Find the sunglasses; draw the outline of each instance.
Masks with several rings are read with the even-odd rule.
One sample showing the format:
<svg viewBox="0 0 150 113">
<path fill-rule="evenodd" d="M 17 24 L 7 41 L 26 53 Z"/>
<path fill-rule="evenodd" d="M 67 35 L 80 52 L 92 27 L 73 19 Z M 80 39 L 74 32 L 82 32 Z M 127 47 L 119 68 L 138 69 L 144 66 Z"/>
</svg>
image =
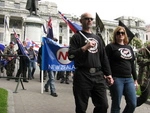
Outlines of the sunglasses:
<svg viewBox="0 0 150 113">
<path fill-rule="evenodd" d="M 125 35 L 125 32 L 119 32 L 119 31 L 115 34 L 119 35 L 122 34 L 120 35 Z"/>
<path fill-rule="evenodd" d="M 93 18 L 84 17 L 86 18 L 83 19 L 88 20 L 94 21 L 93 20 Z"/>
</svg>

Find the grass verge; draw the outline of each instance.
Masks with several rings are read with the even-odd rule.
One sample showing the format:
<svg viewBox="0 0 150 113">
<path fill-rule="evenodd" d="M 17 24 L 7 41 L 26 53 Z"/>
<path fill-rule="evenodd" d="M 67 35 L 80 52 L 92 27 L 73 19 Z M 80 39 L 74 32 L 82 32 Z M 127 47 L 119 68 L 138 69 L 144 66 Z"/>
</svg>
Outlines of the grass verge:
<svg viewBox="0 0 150 113">
<path fill-rule="evenodd" d="M 8 91 L 2 88 L 0 88 L 0 113 L 7 113 L 7 105 L 8 107 L 7 103 L 8 95 Z"/>
<path fill-rule="evenodd" d="M 136 94 L 139 95 L 141 95 L 140 85 L 136 91 Z"/>
</svg>

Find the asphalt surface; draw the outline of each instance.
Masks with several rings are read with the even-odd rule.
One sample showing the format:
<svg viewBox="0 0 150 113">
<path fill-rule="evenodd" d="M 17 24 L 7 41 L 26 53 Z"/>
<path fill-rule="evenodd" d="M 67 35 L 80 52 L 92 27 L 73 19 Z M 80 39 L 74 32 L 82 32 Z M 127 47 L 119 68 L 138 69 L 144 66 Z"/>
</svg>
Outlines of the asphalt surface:
<svg viewBox="0 0 150 113">
<path fill-rule="evenodd" d="M 12 79 L 9 81 L 6 80 L 6 78 L 0 78 L 0 87 L 8 90 L 9 94 L 8 101 L 8 113 L 75 113 L 75 109 L 74 98 L 72 92 L 72 77 L 70 77 L 70 84 L 60 83 L 60 80 L 56 80 L 56 91 L 58 95 L 58 97 L 54 97 L 50 95 L 50 92 L 45 92 L 42 90 L 41 89 L 41 84 L 39 80 L 39 71 L 37 68 L 35 75 L 35 79 L 31 80 L 29 80 L 29 83 L 27 83 L 23 82 L 24 90 L 21 84 L 18 85 L 18 89 L 16 86 L 17 86 L 17 81 L 16 83 L 14 79 Z M 150 113 L 150 103 L 149 99 L 146 103 L 136 109 L 134 113 Z M 90 98 L 89 103 L 87 113 L 92 113 L 94 107 Z M 108 95 L 109 106 L 108 113 L 110 113 L 111 97 L 110 99 L 109 90 L 107 97 Z M 121 107 L 121 111 L 124 109 L 125 105 L 124 97 L 123 99 L 122 97 Z M 5 74 L 1 74 L 1 76 L 5 76 Z"/>
</svg>

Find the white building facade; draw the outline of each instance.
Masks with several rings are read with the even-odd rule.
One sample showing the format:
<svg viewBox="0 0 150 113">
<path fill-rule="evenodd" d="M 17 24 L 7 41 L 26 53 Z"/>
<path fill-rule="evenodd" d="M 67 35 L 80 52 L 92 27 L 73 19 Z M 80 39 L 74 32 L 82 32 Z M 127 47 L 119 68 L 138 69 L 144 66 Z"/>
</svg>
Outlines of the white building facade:
<svg viewBox="0 0 150 113">
<path fill-rule="evenodd" d="M 146 25 L 146 40 L 150 41 L 150 25 Z"/>
<path fill-rule="evenodd" d="M 15 40 L 14 38 L 13 27 L 18 35 L 19 33 L 20 38 L 22 41 L 26 39 L 27 38 L 31 39 L 36 42 L 40 44 L 42 39 L 42 37 L 46 36 L 43 31 L 43 29 L 41 26 L 41 33 L 40 39 L 36 39 L 36 37 L 31 37 L 26 35 L 26 27 L 24 23 L 26 19 L 29 15 L 29 11 L 25 9 L 27 0 L 0 0 L 0 43 L 7 44 L 11 41 Z M 60 44 L 64 44 L 68 45 L 70 40 L 70 38 L 73 34 L 73 33 L 62 19 L 58 13 L 57 4 L 51 2 L 45 1 L 41 2 L 40 0 L 39 3 L 39 7 L 38 14 L 41 16 L 39 16 L 45 27 L 50 15 L 52 19 L 53 32 L 54 36 L 54 37 L 58 39 Z M 125 17 L 123 16 L 118 18 L 113 21 L 106 20 L 102 20 L 102 21 L 104 24 L 105 28 L 103 32 L 102 31 L 102 35 L 105 41 L 105 44 L 108 44 L 110 42 L 110 38 L 112 35 L 113 31 L 118 25 L 118 20 L 120 20 L 135 34 L 137 38 L 140 38 L 143 42 L 143 43 L 147 41 L 146 34 L 146 26 L 144 21 L 138 18 L 132 17 Z M 81 24 L 79 22 L 79 19 L 80 17 L 73 16 L 69 14 L 64 14 L 68 19 L 77 23 L 77 24 Z M 95 32 L 95 27 L 93 27 L 93 32 Z"/>
</svg>

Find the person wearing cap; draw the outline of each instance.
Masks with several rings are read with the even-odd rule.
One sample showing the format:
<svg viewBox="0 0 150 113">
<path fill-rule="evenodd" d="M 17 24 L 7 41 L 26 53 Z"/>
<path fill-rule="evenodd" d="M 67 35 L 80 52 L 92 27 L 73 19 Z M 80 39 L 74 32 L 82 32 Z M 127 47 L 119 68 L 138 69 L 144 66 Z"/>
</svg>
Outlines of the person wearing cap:
<svg viewBox="0 0 150 113">
<path fill-rule="evenodd" d="M 29 49 L 28 50 L 29 58 L 30 58 L 28 70 L 28 79 L 34 79 L 34 73 L 36 69 L 36 65 L 37 55 L 34 49 L 32 48 L 34 48 L 34 44 L 31 44 Z"/>
<path fill-rule="evenodd" d="M 12 41 L 11 41 L 8 46 L 4 49 L 4 55 L 7 55 L 3 57 L 8 61 L 7 67 L 6 65 L 6 70 L 7 80 L 11 80 L 10 79 L 13 75 L 13 73 L 15 69 L 15 60 L 14 56 L 15 54 L 14 47 L 15 43 Z"/>
</svg>

